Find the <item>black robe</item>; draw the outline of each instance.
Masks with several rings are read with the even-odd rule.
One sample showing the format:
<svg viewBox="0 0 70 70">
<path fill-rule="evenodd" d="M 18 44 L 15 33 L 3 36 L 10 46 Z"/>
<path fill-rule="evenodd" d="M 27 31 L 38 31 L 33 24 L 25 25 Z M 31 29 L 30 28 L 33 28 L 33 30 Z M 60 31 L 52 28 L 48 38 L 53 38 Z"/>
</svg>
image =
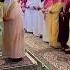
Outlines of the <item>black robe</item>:
<svg viewBox="0 0 70 70">
<path fill-rule="evenodd" d="M 66 5 L 65 12 L 63 12 L 63 9 L 62 10 L 63 14 L 60 14 L 59 17 L 59 32 L 58 39 L 61 44 L 62 47 L 67 48 L 67 45 L 66 44 L 68 40 L 69 36 L 69 20 L 70 14 L 69 10 L 70 6 L 70 0 Z"/>
</svg>

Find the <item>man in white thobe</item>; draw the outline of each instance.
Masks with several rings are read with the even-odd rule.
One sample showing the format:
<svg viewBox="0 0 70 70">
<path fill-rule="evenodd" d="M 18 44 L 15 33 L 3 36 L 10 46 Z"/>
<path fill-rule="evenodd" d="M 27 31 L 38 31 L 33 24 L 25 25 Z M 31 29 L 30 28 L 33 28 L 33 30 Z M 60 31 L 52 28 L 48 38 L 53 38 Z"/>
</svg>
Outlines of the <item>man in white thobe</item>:
<svg viewBox="0 0 70 70">
<path fill-rule="evenodd" d="M 25 22 L 26 26 L 25 27 L 28 33 L 29 32 L 34 32 L 32 33 L 36 36 L 38 36 L 42 35 L 43 25 L 43 15 L 41 10 L 42 6 L 42 4 L 41 0 L 27 0 L 26 6 L 25 17 Z"/>
</svg>

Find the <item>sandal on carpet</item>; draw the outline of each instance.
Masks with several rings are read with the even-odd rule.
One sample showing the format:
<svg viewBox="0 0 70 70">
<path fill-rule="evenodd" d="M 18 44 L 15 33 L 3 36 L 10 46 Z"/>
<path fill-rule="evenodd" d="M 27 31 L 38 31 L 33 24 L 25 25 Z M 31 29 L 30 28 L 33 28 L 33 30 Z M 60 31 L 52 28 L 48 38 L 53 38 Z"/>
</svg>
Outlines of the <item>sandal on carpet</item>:
<svg viewBox="0 0 70 70">
<path fill-rule="evenodd" d="M 0 60 L 0 66 L 1 66 L 6 63 L 5 62 L 4 60 Z"/>
<path fill-rule="evenodd" d="M 18 59 L 10 58 L 6 58 L 5 60 L 7 64 L 11 63 L 9 64 L 15 64 L 23 60 L 23 58 L 16 58 Z"/>
<path fill-rule="evenodd" d="M 40 34 L 39 38 L 43 38 L 42 34 L 41 36 Z"/>
<path fill-rule="evenodd" d="M 70 48 L 66 49 L 63 51 L 67 54 L 70 54 Z"/>
<path fill-rule="evenodd" d="M 60 47 L 50 46 L 51 47 L 54 49 L 60 49 Z"/>
<path fill-rule="evenodd" d="M 69 46 L 67 45 L 64 46 L 60 49 L 63 51 L 65 51 L 65 49 L 69 49 Z"/>
<path fill-rule="evenodd" d="M 49 44 L 49 42 L 47 40 L 45 43 Z"/>
</svg>

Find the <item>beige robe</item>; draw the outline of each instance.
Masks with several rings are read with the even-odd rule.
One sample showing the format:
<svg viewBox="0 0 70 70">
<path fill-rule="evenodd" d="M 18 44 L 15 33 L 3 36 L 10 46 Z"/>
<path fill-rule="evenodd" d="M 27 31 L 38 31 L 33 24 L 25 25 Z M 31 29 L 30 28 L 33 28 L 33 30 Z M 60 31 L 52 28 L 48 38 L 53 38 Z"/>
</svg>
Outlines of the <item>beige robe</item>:
<svg viewBox="0 0 70 70">
<path fill-rule="evenodd" d="M 3 43 L 4 53 L 5 53 L 7 57 L 14 58 L 20 58 L 24 56 L 24 35 L 23 24 L 23 20 L 22 11 L 20 5 L 17 1 L 16 2 L 15 0 L 13 5 L 11 5 L 10 10 L 8 14 L 6 22 L 4 19 L 4 30 L 3 39 Z M 5 16 L 5 12 L 4 13 L 4 18 Z M 5 7 L 4 10 L 5 11 Z M 7 10 L 7 12 L 8 12 L 8 11 Z"/>
</svg>

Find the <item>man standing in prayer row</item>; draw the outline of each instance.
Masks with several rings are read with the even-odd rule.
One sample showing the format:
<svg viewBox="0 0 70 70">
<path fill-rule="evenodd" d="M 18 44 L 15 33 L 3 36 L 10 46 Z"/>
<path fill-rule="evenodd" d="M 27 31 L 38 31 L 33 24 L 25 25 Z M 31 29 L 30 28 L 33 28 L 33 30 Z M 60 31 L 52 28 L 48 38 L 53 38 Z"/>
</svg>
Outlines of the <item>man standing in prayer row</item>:
<svg viewBox="0 0 70 70">
<path fill-rule="evenodd" d="M 53 0 L 53 4 L 47 16 L 48 20 L 48 24 L 49 36 L 49 45 L 54 48 L 58 48 L 59 44 L 58 45 L 58 41 L 57 38 L 58 40 L 59 27 L 59 14 L 61 9 L 63 5 L 62 6 L 61 0 Z"/>
<path fill-rule="evenodd" d="M 59 40 L 61 44 L 63 51 L 65 51 L 65 53 L 69 53 L 70 55 L 70 47 L 69 49 L 70 43 L 69 31 L 69 23 L 70 11 L 69 12 L 70 6 L 70 0 L 64 0 L 64 4 L 63 9 L 60 15 L 60 19 L 58 20 L 60 20 L 59 27 Z M 62 13 L 63 11 L 63 15 Z M 68 41 L 68 43 L 66 42 Z M 69 39 L 69 40 L 68 40 L 68 39 Z"/>
<path fill-rule="evenodd" d="M 25 27 L 28 33 L 29 32 L 34 32 L 32 33 L 36 36 L 40 36 L 42 34 L 43 26 L 43 16 L 42 18 L 43 15 L 41 10 L 42 6 L 41 0 L 27 0 L 25 14 Z"/>
<path fill-rule="evenodd" d="M 31 10 L 26 6 L 28 6 L 33 5 L 30 3 L 34 0 L 28 0 L 26 1 L 25 10 L 25 25 L 24 23 L 25 27 L 24 27 L 27 32 L 33 32 L 33 28 L 32 17 L 32 10 Z M 29 4 L 30 4 L 31 5 L 29 5 Z"/>
<path fill-rule="evenodd" d="M 43 0 L 41 3 L 41 0 L 35 0 L 34 8 L 35 6 L 35 8 L 33 16 L 33 33 L 36 37 L 37 36 L 41 37 L 43 33 L 43 27 L 44 19 L 43 14 L 41 10 L 43 7 Z"/>
<path fill-rule="evenodd" d="M 48 24 L 47 20 L 48 22 L 47 15 L 49 12 L 53 3 L 53 0 L 45 0 L 44 3 L 44 19 L 45 21 L 43 25 L 43 41 L 47 42 L 48 44 L 49 40 L 49 35 L 48 26 L 49 22 Z"/>
<path fill-rule="evenodd" d="M 4 27 L 3 42 L 3 47 L 4 51 L 3 49 L 4 53 L 9 60 L 13 62 L 18 62 L 22 60 L 24 56 L 24 36 L 23 23 L 23 19 L 21 7 L 19 3 L 18 4 L 18 0 L 5 0 L 4 3 L 4 19 L 3 17 L 4 23 Z"/>
</svg>

